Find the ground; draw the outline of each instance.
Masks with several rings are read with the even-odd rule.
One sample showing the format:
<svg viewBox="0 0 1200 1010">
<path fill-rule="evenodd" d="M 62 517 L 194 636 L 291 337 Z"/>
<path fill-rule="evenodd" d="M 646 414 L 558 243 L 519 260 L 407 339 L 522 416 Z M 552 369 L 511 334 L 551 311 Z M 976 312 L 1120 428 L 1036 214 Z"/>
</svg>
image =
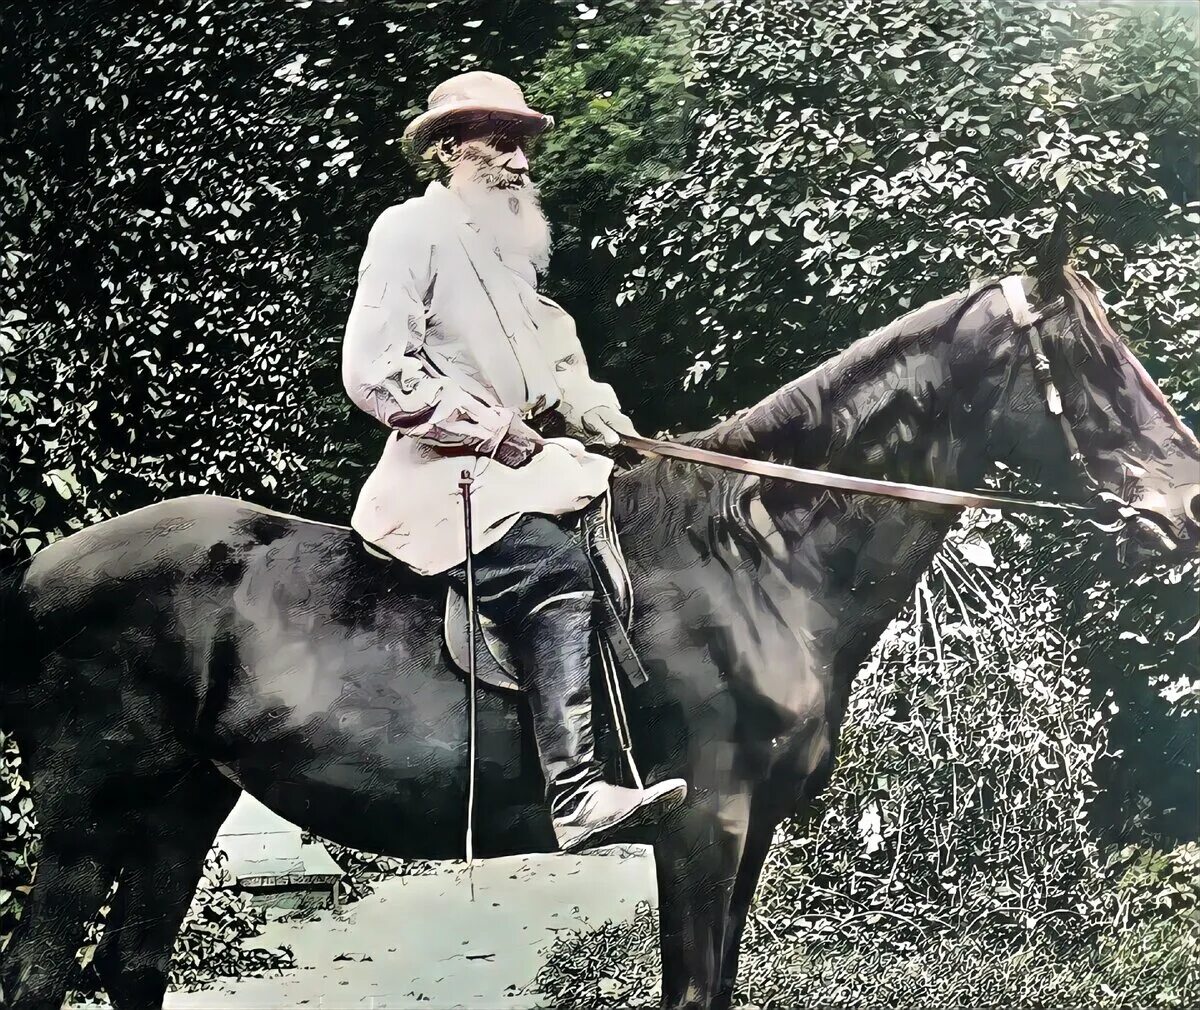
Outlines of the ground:
<svg viewBox="0 0 1200 1010">
<path fill-rule="evenodd" d="M 523 992 L 544 961 L 545 951 L 559 930 L 632 919 L 638 902 L 655 900 L 653 861 L 648 849 L 615 846 L 595 854 L 509 857 L 475 863 L 473 901 L 467 868 L 461 863 L 441 864 L 432 874 L 383 880 L 373 894 L 338 911 L 320 911 L 307 921 L 275 921 L 251 945 L 292 947 L 298 967 L 273 978 L 231 980 L 200 991 L 171 993 L 166 1010 L 330 1010 L 343 1007 L 388 1010 L 399 1008 L 526 1008 L 540 1005 L 537 995 Z"/>
</svg>

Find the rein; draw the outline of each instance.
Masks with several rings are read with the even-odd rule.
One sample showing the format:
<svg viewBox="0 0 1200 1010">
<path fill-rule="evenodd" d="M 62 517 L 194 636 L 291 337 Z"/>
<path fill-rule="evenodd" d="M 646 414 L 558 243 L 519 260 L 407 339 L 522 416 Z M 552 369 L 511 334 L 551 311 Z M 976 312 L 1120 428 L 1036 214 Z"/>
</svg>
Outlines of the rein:
<svg viewBox="0 0 1200 1010">
<path fill-rule="evenodd" d="M 1048 316 L 1056 315 L 1066 306 L 1060 301 L 1051 313 L 1034 312 L 1029 305 L 1020 276 L 1009 276 L 998 282 L 1017 332 L 1025 337 L 1031 354 L 1034 373 L 1050 414 L 1058 418 L 1071 463 L 1079 473 L 1085 485 L 1101 499 L 1101 506 L 1115 511 L 1116 522 L 1104 523 L 1096 519 L 1097 506 L 1026 499 L 990 493 L 966 491 L 862 477 L 751 459 L 678 443 L 623 433 L 620 442 L 639 452 L 726 470 L 835 490 L 874 495 L 920 503 L 959 508 L 989 508 L 1014 513 L 1057 513 L 1084 517 L 1102 530 L 1112 531 L 1137 512 L 1116 495 L 1101 490 L 1088 470 L 1053 378 L 1039 327 Z M 1083 286 L 1073 271 L 1067 275 L 1068 288 Z"/>
<path fill-rule="evenodd" d="M 878 479 L 873 479 L 746 458 L 677 443 L 635 435 L 622 435 L 620 442 L 640 452 L 746 474 L 827 488 L 950 507 L 1003 509 L 1008 511 L 1081 513 L 1090 511 L 1089 507 L 1072 504 L 1023 499 L 986 493 L 970 492 Z"/>
</svg>

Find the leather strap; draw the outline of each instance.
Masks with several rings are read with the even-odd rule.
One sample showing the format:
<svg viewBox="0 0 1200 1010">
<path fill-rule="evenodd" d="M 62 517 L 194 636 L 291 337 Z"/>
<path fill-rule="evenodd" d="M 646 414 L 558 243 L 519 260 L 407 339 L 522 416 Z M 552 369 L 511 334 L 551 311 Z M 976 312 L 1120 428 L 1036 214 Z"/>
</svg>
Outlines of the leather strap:
<svg viewBox="0 0 1200 1010">
<path fill-rule="evenodd" d="M 1086 512 L 1086 507 L 1062 503 L 1021 499 L 986 493 L 970 492 L 847 475 L 740 457 L 697 447 L 634 435 L 622 435 L 621 442 L 640 452 L 746 474 L 843 491 L 889 497 L 909 501 L 956 508 L 986 508 L 1017 512 Z"/>
<path fill-rule="evenodd" d="M 622 435 L 622 443 L 640 452 L 757 476 L 844 491 L 957 508 L 990 508 L 1013 512 L 1090 513 L 1092 508 L 1073 504 L 1023 499 L 980 492 L 970 492 L 847 475 L 734 456 L 707 449 L 633 435 Z M 1039 327 L 1046 315 L 1031 309 L 1021 276 L 1009 276 L 1000 281 L 999 285 L 1017 332 L 1024 334 L 1030 346 L 1034 371 L 1051 413 L 1058 417 L 1072 462 L 1080 466 L 1088 484 L 1094 484 L 1085 467 L 1072 428 L 1062 409 L 1061 398 L 1052 378 Z"/>
</svg>

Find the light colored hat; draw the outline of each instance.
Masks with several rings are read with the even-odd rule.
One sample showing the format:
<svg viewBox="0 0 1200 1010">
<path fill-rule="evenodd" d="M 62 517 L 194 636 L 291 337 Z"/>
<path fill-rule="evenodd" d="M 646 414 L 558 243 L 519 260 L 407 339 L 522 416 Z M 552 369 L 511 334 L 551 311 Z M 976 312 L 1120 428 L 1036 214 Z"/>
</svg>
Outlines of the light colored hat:
<svg viewBox="0 0 1200 1010">
<path fill-rule="evenodd" d="M 454 76 L 432 90 L 428 99 L 428 109 L 410 122 L 402 135 L 414 155 L 425 156 L 431 145 L 447 127 L 453 124 L 487 118 L 499 124 L 517 124 L 531 135 L 537 135 L 553 125 L 554 119 L 529 107 L 519 86 L 508 77 L 485 71 L 473 71 Z"/>
</svg>

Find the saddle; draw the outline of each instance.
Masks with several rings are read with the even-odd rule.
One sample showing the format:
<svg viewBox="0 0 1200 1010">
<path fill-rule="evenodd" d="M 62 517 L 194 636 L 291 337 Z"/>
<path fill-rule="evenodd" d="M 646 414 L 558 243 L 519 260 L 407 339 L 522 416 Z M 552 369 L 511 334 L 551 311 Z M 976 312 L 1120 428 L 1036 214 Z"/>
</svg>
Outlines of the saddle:
<svg viewBox="0 0 1200 1010">
<path fill-rule="evenodd" d="M 595 576 L 597 607 L 594 624 L 601 660 L 608 674 L 620 671 L 632 687 L 641 686 L 648 678 L 629 638 L 633 607 L 632 590 L 628 571 L 613 519 L 610 499 L 607 493 L 595 501 L 581 516 L 581 530 L 584 546 Z M 504 641 L 494 624 L 479 614 L 479 638 L 487 647 L 476 651 L 476 675 L 479 681 L 499 690 L 521 691 L 520 672 L 509 644 Z M 452 584 L 447 591 L 443 629 L 447 652 L 454 666 L 465 675 L 468 669 L 468 611 L 465 596 Z"/>
</svg>

